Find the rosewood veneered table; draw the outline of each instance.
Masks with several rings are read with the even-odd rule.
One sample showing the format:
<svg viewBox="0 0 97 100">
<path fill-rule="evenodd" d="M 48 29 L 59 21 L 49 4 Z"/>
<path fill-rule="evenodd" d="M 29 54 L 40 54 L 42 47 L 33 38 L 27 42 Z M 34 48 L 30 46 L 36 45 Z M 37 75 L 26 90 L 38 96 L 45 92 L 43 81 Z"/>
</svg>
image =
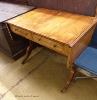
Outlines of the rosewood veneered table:
<svg viewBox="0 0 97 100">
<path fill-rule="evenodd" d="M 42 8 L 37 8 L 37 9 L 30 11 L 25 14 L 21 15 L 17 17 L 7 21 L 8 25 L 9 23 L 10 28 L 13 32 L 26 38 L 39 44 L 55 51 L 63 55 L 67 56 L 67 63 L 66 68 L 67 66 L 68 70 L 69 68 L 71 73 L 68 79 L 68 80 L 72 79 L 73 75 L 73 63 L 74 61 L 87 46 L 88 45 L 90 41 L 96 25 L 97 19 L 96 21 L 96 17 L 92 17 L 88 16 L 80 15 L 75 14 L 62 11 L 54 10 L 50 10 Z M 67 81 L 66 86 L 68 85 L 70 81 Z"/>
</svg>

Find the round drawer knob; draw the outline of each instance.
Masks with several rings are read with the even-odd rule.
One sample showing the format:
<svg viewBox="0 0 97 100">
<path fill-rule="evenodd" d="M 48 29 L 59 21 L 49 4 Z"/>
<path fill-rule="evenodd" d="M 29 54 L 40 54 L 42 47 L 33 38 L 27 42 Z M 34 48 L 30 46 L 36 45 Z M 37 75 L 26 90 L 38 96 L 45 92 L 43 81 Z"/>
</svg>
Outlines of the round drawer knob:
<svg viewBox="0 0 97 100">
<path fill-rule="evenodd" d="M 18 31 L 18 29 L 15 29 L 15 31 Z"/>
<path fill-rule="evenodd" d="M 39 38 L 38 41 L 41 41 L 41 38 Z"/>
<path fill-rule="evenodd" d="M 53 47 L 57 47 L 56 43 L 54 46 L 53 44 Z"/>
</svg>

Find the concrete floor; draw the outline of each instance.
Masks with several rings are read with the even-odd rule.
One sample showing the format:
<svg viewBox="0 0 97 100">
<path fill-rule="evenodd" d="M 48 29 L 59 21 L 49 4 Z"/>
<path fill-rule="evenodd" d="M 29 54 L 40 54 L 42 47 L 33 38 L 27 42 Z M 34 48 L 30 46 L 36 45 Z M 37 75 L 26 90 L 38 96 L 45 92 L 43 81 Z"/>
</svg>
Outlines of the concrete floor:
<svg viewBox="0 0 97 100">
<path fill-rule="evenodd" d="M 16 61 L 14 61 L 2 53 L 0 51 L 0 100 L 97 100 L 97 81 L 91 79 L 83 80 L 78 80 L 74 83 L 73 83 L 66 93 L 62 94 L 61 92 L 60 94 L 60 90 L 64 85 L 64 81 L 68 72 L 65 68 L 65 57 L 63 57 L 59 55 L 44 48 L 38 53 L 38 54 L 32 57 L 31 58 L 25 65 L 22 65 L 21 62 L 22 61 L 24 57 L 23 57 Z M 34 50 L 33 52 L 35 52 Z"/>
</svg>

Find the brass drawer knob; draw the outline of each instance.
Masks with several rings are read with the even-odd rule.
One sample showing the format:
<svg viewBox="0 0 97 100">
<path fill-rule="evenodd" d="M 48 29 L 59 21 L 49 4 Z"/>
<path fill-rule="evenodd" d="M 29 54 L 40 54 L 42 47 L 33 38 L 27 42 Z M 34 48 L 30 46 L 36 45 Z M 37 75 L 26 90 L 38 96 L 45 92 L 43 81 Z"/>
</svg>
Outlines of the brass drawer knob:
<svg viewBox="0 0 97 100">
<path fill-rule="evenodd" d="M 18 29 L 15 29 L 15 31 L 18 31 Z"/>
<path fill-rule="evenodd" d="M 57 47 L 56 43 L 55 45 L 54 43 L 53 47 Z"/>
<path fill-rule="evenodd" d="M 41 41 L 41 38 L 39 38 L 38 41 Z"/>
</svg>

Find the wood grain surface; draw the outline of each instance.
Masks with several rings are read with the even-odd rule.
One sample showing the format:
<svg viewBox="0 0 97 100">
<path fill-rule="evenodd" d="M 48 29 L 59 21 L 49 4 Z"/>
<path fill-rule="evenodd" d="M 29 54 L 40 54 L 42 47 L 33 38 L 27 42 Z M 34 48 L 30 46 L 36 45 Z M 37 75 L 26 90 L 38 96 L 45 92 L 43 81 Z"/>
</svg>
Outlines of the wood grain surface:
<svg viewBox="0 0 97 100">
<path fill-rule="evenodd" d="M 95 25 L 96 21 L 96 18 L 94 17 L 85 16 L 69 13 L 60 11 L 44 9 L 45 8 L 40 8 L 33 10 L 27 13 L 12 19 L 6 22 L 9 23 L 11 25 L 13 25 L 21 28 L 32 32 L 38 35 L 43 36 L 47 38 L 49 38 L 56 41 L 60 42 L 64 44 L 66 44 L 70 46 L 74 45 L 78 40 L 80 38 L 94 25 Z"/>
</svg>

